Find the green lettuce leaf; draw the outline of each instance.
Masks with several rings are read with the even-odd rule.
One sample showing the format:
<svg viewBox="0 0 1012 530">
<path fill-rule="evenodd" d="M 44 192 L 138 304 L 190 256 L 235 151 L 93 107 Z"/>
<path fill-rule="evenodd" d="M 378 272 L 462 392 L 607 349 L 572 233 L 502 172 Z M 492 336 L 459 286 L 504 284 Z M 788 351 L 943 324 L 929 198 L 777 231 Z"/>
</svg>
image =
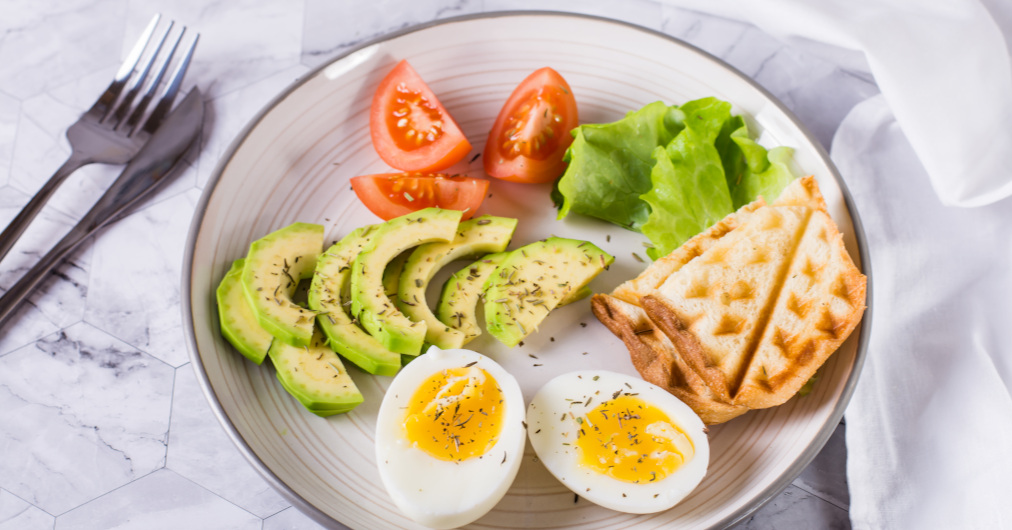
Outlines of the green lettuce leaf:
<svg viewBox="0 0 1012 530">
<path fill-rule="evenodd" d="M 569 163 L 564 174 L 557 182 L 553 197 L 558 202 L 561 198 L 560 219 L 572 212 L 599 218 L 629 229 L 638 230 L 646 222 L 650 212 L 649 206 L 639 197 L 651 188 L 650 172 L 654 163 L 652 154 L 655 147 L 666 144 L 679 132 L 680 123 L 668 115 L 671 109 L 662 102 L 654 102 L 614 123 L 581 125 L 573 131 L 574 140 L 565 157 Z"/>
<path fill-rule="evenodd" d="M 565 155 L 570 165 L 552 189 L 552 199 L 559 208 L 560 219 L 572 212 L 599 218 L 646 235 L 654 246 L 646 252 L 653 260 L 666 255 L 689 239 L 760 195 L 771 203 L 795 177 L 789 166 L 792 153 L 791 148 L 779 147 L 768 151 L 752 139 L 743 118 L 731 114 L 731 104 L 711 97 L 669 107 L 660 102 L 652 103 L 616 122 L 605 124 L 583 125 L 573 130 L 574 142 Z"/>
<path fill-rule="evenodd" d="M 651 212 L 640 231 L 651 240 L 653 247 L 647 253 L 653 260 L 666 255 L 690 238 L 734 211 L 731 196 L 725 175 L 721 152 L 717 148 L 718 139 L 722 134 L 729 135 L 725 126 L 732 118 L 729 104 L 713 97 L 689 102 L 680 107 L 685 128 L 668 144 L 654 150 L 655 164 L 650 174 L 652 188 L 640 197 L 650 206 Z"/>
<path fill-rule="evenodd" d="M 737 182 L 730 187 L 735 210 L 761 196 L 769 203 L 775 200 L 786 186 L 796 177 L 789 167 L 793 152 L 790 147 L 776 147 L 768 151 L 750 138 L 746 127 L 743 123 L 730 137 L 741 154 L 741 159 L 745 161 L 745 166 Z"/>
</svg>

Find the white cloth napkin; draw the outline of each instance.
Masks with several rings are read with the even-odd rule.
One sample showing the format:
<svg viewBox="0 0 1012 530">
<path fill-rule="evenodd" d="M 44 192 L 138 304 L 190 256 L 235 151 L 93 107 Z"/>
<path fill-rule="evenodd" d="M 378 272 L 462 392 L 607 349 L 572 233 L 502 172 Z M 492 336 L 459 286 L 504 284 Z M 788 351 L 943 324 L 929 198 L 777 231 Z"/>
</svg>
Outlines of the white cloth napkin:
<svg viewBox="0 0 1012 530">
<path fill-rule="evenodd" d="M 1007 155 L 1012 143 L 1012 18 L 1012 2 L 999 0 L 665 0 L 671 4 L 752 23 L 771 34 L 789 41 L 803 39 L 863 53 L 867 66 L 926 171 L 942 204 L 968 207 L 988 204 L 1012 195 L 1012 174 Z"/>
<path fill-rule="evenodd" d="M 868 68 L 882 93 L 856 106 L 839 126 L 830 152 L 852 193 L 868 239 L 873 290 L 871 336 L 867 359 L 846 416 L 851 521 L 857 529 L 1012 528 L 1012 198 L 1012 108 L 1012 2 L 999 0 L 665 0 L 674 5 L 755 24 L 767 32 L 850 67 Z"/>
<path fill-rule="evenodd" d="M 1012 529 L 1012 270 L 1012 199 L 973 209 L 944 207 L 933 193 L 915 155 L 881 95 L 859 104 L 845 119 L 833 141 L 832 156 L 848 184 L 862 218 L 868 240 L 873 288 L 873 319 L 868 353 L 856 391 L 845 414 L 851 518 L 856 529 Z"/>
</svg>

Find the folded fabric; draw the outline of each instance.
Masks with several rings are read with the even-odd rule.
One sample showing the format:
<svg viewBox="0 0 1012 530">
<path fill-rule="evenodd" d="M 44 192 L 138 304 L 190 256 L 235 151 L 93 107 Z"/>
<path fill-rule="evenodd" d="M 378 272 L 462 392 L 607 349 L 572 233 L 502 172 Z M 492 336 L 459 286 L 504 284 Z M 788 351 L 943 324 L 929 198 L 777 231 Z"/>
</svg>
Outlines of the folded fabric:
<svg viewBox="0 0 1012 530">
<path fill-rule="evenodd" d="M 858 104 L 844 121 L 832 144 L 832 157 L 847 180 L 865 228 L 871 257 L 864 262 L 871 272 L 873 321 L 868 353 L 854 394 L 845 414 L 851 520 L 855 529 L 1009 528 L 1012 523 L 1012 407 L 1012 305 L 1012 241 L 1007 234 L 1012 225 L 1010 201 L 972 209 L 947 208 L 937 201 L 917 164 L 917 159 L 881 96 Z"/>
<path fill-rule="evenodd" d="M 968 207 L 990 204 L 1012 194 L 1012 175 L 1005 155 L 1012 142 L 1012 63 L 1008 49 L 1012 38 L 1012 5 L 995 0 L 768 0 L 761 2 L 740 0 L 663 0 L 673 5 L 752 23 L 768 33 L 787 40 L 805 39 L 863 53 L 868 67 L 943 204 Z"/>
</svg>

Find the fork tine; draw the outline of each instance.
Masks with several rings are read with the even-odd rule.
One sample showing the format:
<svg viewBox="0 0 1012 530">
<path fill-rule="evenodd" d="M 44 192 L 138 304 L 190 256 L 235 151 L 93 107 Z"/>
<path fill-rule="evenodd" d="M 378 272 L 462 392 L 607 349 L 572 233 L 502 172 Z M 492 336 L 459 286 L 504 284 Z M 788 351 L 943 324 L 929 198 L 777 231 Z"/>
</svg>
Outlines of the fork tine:
<svg viewBox="0 0 1012 530">
<path fill-rule="evenodd" d="M 160 19 L 160 14 L 155 14 L 142 34 L 138 39 L 130 52 L 124 60 L 111 83 L 87 112 L 100 120 L 105 119 L 109 111 L 120 95 L 123 88 L 149 42 Z"/>
<path fill-rule="evenodd" d="M 168 36 L 174 24 L 171 20 L 167 27 L 157 45 L 145 63 L 141 68 L 139 75 L 135 78 L 126 94 L 115 110 L 112 118 L 117 127 L 129 112 L 133 102 L 142 87 Z"/>
<path fill-rule="evenodd" d="M 185 26 L 175 40 L 153 79 L 148 85 L 138 104 L 125 122 L 125 126 L 130 135 L 134 134 L 136 126 L 140 121 L 148 107 L 168 68 L 186 31 Z"/>
<path fill-rule="evenodd" d="M 188 69 L 200 36 L 198 32 L 195 36 L 186 53 L 178 63 L 158 103 L 142 127 L 143 131 L 147 133 L 152 133 L 159 127 L 171 108 L 180 88 L 183 79 Z"/>
</svg>

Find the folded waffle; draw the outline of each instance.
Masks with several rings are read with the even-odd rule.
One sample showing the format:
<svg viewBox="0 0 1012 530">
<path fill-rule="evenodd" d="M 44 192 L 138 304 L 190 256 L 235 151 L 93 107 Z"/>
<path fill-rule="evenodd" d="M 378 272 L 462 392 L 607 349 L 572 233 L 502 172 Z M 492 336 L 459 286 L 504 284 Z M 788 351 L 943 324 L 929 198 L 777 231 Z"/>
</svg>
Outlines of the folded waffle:
<svg viewBox="0 0 1012 530">
<path fill-rule="evenodd" d="M 842 237 L 829 217 L 814 179 L 808 176 L 791 184 L 772 205 L 766 205 L 761 199 L 737 211 L 646 269 L 640 276 L 618 287 L 611 295 L 596 295 L 591 303 L 598 318 L 628 346 L 634 366 L 645 379 L 668 389 L 692 407 L 709 424 L 724 422 L 751 409 L 779 405 L 794 395 L 856 326 L 864 309 L 865 279 L 851 261 L 842 244 Z"/>
</svg>

